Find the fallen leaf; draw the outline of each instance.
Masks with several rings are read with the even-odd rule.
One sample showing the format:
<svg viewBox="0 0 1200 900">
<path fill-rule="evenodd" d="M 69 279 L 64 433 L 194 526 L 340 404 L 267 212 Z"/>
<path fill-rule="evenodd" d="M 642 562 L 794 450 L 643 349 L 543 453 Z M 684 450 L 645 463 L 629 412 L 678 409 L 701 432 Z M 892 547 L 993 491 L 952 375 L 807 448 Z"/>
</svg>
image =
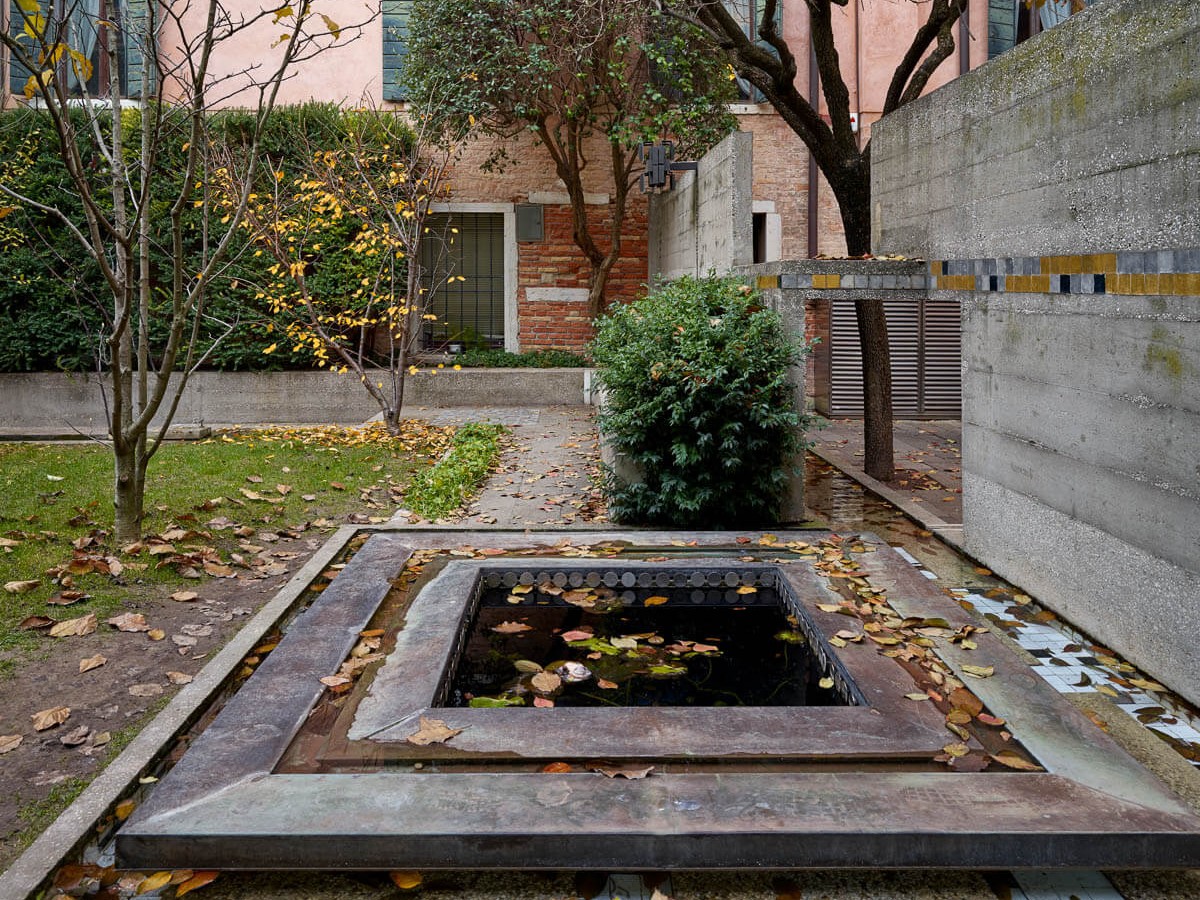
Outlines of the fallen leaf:
<svg viewBox="0 0 1200 900">
<path fill-rule="evenodd" d="M 14 750 L 23 742 L 23 736 L 19 734 L 9 735 L 0 736 L 0 755 L 5 754 Z"/>
<path fill-rule="evenodd" d="M 9 593 L 16 594 L 26 593 L 33 590 L 39 586 L 40 580 L 11 581 L 4 584 L 4 590 Z"/>
<path fill-rule="evenodd" d="M 56 620 L 46 616 L 38 615 L 31 615 L 22 620 L 17 626 L 18 630 L 38 630 L 51 627 L 56 624 Z"/>
<path fill-rule="evenodd" d="M 168 679 L 172 684 L 179 685 L 185 685 L 191 683 L 193 680 L 193 676 L 179 671 L 170 671 L 166 673 Z"/>
<path fill-rule="evenodd" d="M 946 722 L 957 725 L 966 725 L 970 723 L 972 719 L 971 714 L 964 709 L 955 707 L 946 715 Z"/>
<path fill-rule="evenodd" d="M 220 873 L 216 871 L 200 871 L 193 874 L 190 878 L 183 882 L 176 888 L 175 897 L 181 897 L 192 891 L 205 886 L 209 884 L 217 878 Z"/>
<path fill-rule="evenodd" d="M 643 602 L 643 606 L 654 606 L 666 604 L 670 600 L 667 596 L 655 595 L 646 598 Z"/>
<path fill-rule="evenodd" d="M 597 678 L 596 683 L 599 688 L 604 689 L 614 689 L 618 688 L 618 684 L 603 678 Z"/>
<path fill-rule="evenodd" d="M 92 730 L 86 725 L 82 725 L 77 728 L 63 734 L 59 735 L 59 741 L 63 746 L 70 747 L 78 746 L 86 742 Z"/>
<path fill-rule="evenodd" d="M 581 630 L 572 630 L 562 633 L 560 636 L 563 640 L 568 642 L 582 640 L 588 640 L 594 636 L 592 632 Z"/>
<path fill-rule="evenodd" d="M 36 712 L 31 717 L 35 731 L 43 731 L 61 724 L 70 718 L 71 711 L 69 707 L 63 706 L 57 706 Z"/>
<path fill-rule="evenodd" d="M 172 873 L 168 871 L 162 871 L 152 874 L 140 883 L 135 894 L 140 895 L 155 891 L 165 886 L 170 882 Z"/>
<path fill-rule="evenodd" d="M 81 674 L 99 667 L 105 664 L 107 660 L 101 653 L 96 655 L 80 660 L 78 673 Z"/>
<path fill-rule="evenodd" d="M 329 687 L 334 688 L 351 683 L 352 679 L 344 675 L 335 674 L 320 678 L 319 682 Z"/>
<path fill-rule="evenodd" d="M 821 689 L 830 689 L 834 687 L 834 680 L 829 677 L 824 677 L 819 680 L 818 685 Z"/>
<path fill-rule="evenodd" d="M 161 641 L 165 639 L 166 635 L 162 629 L 152 629 L 147 632 L 147 637 L 153 641 Z"/>
<path fill-rule="evenodd" d="M 419 886 L 423 883 L 423 877 L 419 872 L 411 871 L 393 871 L 389 873 L 389 877 L 396 886 L 403 890 L 410 890 Z"/>
<path fill-rule="evenodd" d="M 526 674 L 535 674 L 543 671 L 543 667 L 538 663 L 528 660 L 522 660 L 514 661 L 514 668 L 519 672 Z"/>
<path fill-rule="evenodd" d="M 994 666 L 986 666 L 963 665 L 961 670 L 966 674 L 978 678 L 986 678 L 994 675 Z"/>
<path fill-rule="evenodd" d="M 148 698 L 162 695 L 164 690 L 161 685 L 154 683 L 144 683 L 129 686 L 128 693 L 133 696 L 141 698 Z"/>
<path fill-rule="evenodd" d="M 123 821 L 127 819 L 137 807 L 137 801 L 131 798 L 122 801 L 117 804 L 114 810 L 114 814 L 119 821 Z"/>
<path fill-rule="evenodd" d="M 97 626 L 97 617 L 93 612 L 85 616 L 60 622 L 51 627 L 49 633 L 52 637 L 83 636 L 93 633 Z"/>
<path fill-rule="evenodd" d="M 975 695 L 965 688 L 957 688 L 950 693 L 948 698 L 953 707 L 958 707 L 968 711 L 971 715 L 976 716 L 983 710 L 983 703 Z"/>
<path fill-rule="evenodd" d="M 737 595 L 747 595 L 757 593 L 758 588 L 750 585 L 741 585 L 736 590 Z"/>
<path fill-rule="evenodd" d="M 954 758 L 966 756 L 969 752 L 969 748 L 965 743 L 959 742 L 955 742 L 943 747 L 943 752 Z"/>
<path fill-rule="evenodd" d="M 913 701 L 925 701 L 930 699 L 928 694 L 920 692 L 913 692 L 904 695 L 906 698 Z"/>
<path fill-rule="evenodd" d="M 638 780 L 647 777 L 654 769 L 654 765 L 643 766 L 596 764 L 588 764 L 587 769 L 610 778 L 621 777 L 632 780 Z"/>
<path fill-rule="evenodd" d="M 65 606 L 72 605 L 90 597 L 87 593 L 81 591 L 69 590 L 65 590 L 56 593 L 46 601 L 48 605 L 52 605 Z"/>
<path fill-rule="evenodd" d="M 523 623 L 505 621 L 491 628 L 491 631 L 502 634 L 514 634 L 533 630 L 531 626 Z"/>
<path fill-rule="evenodd" d="M 557 675 L 551 672 L 542 671 L 534 675 L 531 680 L 531 684 L 536 691 L 546 694 L 552 693 L 562 687 L 562 679 Z"/>
<path fill-rule="evenodd" d="M 419 720 L 420 727 L 418 731 L 406 737 L 407 742 L 420 746 L 438 743 L 443 743 L 461 732 L 463 730 L 450 727 L 444 721 L 421 716 Z"/>
<path fill-rule="evenodd" d="M 984 724 L 999 727 L 1006 724 L 1006 719 L 995 717 L 991 715 L 981 713 L 976 717 L 978 721 Z"/>
<path fill-rule="evenodd" d="M 572 766 L 565 762 L 553 762 L 544 766 L 540 771 L 543 773 L 555 774 L 568 773 L 572 771 Z"/>
<path fill-rule="evenodd" d="M 198 592 L 182 590 L 173 593 L 170 595 L 170 599 L 178 602 L 189 602 L 197 599 L 199 596 Z"/>
<path fill-rule="evenodd" d="M 134 633 L 150 631 L 150 627 L 146 620 L 144 615 L 139 613 L 124 613 L 106 620 L 106 623 L 115 627 L 120 631 Z"/>
<path fill-rule="evenodd" d="M 535 696 L 533 699 L 533 706 L 536 708 L 553 708 L 555 705 L 554 701 L 546 697 L 540 696 Z"/>
<path fill-rule="evenodd" d="M 1042 767 L 1011 750 L 1005 750 L 991 756 L 992 759 L 1009 768 L 1024 771 L 1043 771 Z"/>
</svg>

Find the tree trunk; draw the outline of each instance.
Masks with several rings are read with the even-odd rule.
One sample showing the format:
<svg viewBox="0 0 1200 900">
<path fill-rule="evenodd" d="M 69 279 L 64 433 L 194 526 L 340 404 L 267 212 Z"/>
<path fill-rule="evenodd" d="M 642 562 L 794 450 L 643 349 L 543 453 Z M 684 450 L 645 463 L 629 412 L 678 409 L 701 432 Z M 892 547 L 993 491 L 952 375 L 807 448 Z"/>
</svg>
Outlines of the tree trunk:
<svg viewBox="0 0 1200 900">
<path fill-rule="evenodd" d="M 120 442 L 114 444 L 115 479 L 114 484 L 114 535 L 118 546 L 136 542 L 141 538 L 141 525 L 143 517 L 144 489 L 144 466 L 139 466 L 137 443 Z"/>
<path fill-rule="evenodd" d="M 872 477 L 885 482 L 894 479 L 893 415 L 890 350 L 883 300 L 855 300 L 856 315 L 862 359 L 864 402 L 864 471 Z M 871 221 L 869 168 L 864 162 L 854 174 L 838 185 L 832 185 L 838 200 L 847 242 L 847 254 L 852 257 L 870 254 Z"/>
</svg>

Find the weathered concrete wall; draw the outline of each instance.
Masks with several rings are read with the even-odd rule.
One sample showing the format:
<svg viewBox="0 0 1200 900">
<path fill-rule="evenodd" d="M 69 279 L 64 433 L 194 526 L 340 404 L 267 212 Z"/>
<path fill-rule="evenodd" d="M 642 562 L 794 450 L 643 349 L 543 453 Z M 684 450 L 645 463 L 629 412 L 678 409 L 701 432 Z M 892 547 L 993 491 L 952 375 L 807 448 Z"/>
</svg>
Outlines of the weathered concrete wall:
<svg viewBox="0 0 1200 900">
<path fill-rule="evenodd" d="M 702 275 L 711 270 L 722 272 L 752 261 L 752 205 L 751 196 L 753 135 L 734 131 L 699 161 L 697 172 L 678 173 L 673 191 L 650 197 L 649 269 L 651 278 L 672 279 L 685 274 Z"/>
<path fill-rule="evenodd" d="M 319 372 L 244 373 L 200 372 L 190 380 L 174 420 L 175 424 L 360 423 L 378 413 L 378 407 L 353 376 Z M 421 407 L 492 405 L 515 406 L 575 405 L 584 403 L 584 369 L 476 369 L 424 371 L 408 378 L 405 409 Z M 94 376 L 73 376 L 58 374 L 0 375 L 0 431 L 9 434 L 34 434 L 44 431 L 98 433 L 107 431 L 101 382 Z"/>
<path fill-rule="evenodd" d="M 876 251 L 929 258 L 936 295 L 955 297 L 963 308 L 964 398 L 964 526 L 967 548 L 978 558 L 1194 702 L 1200 702 L 1200 648 L 1192 634 L 1200 604 L 1200 209 L 1200 5 L 1191 0 L 1111 0 L 1077 16 L 876 125 L 873 142 Z"/>
</svg>

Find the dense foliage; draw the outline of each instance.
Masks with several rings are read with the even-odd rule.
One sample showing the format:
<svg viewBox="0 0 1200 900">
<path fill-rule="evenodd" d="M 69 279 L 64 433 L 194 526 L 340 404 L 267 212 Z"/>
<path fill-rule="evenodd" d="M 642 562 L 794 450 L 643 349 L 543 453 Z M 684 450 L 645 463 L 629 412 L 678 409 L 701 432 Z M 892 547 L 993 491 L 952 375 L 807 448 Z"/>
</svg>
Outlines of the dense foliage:
<svg viewBox="0 0 1200 900">
<path fill-rule="evenodd" d="M 111 299 L 94 263 L 78 254 L 78 245 L 56 220 L 33 209 L 11 205 L 0 208 L 0 301 L 0 372 L 21 372 L 51 370 L 86 371 L 108 363 L 99 356 Z M 240 244 L 212 291 L 199 336 L 199 354 L 207 352 L 218 337 L 225 335 L 208 358 L 208 366 L 228 370 L 310 368 L 315 362 L 311 348 L 302 347 L 294 353 L 266 355 L 261 352 L 284 326 L 261 295 L 275 261 Z M 70 189 L 60 156 L 50 151 L 52 132 L 42 112 L 25 108 L 0 112 L 0 182 L 48 206 L 56 206 L 78 221 L 83 216 L 80 201 Z M 345 141 L 350 131 L 362 134 L 361 118 L 374 113 L 342 112 L 334 104 L 311 104 L 277 108 L 270 117 L 264 139 L 265 156 L 273 167 L 296 172 L 308 165 L 314 148 L 333 149 Z M 322 264 L 314 287 L 326 295 L 351 294 L 360 280 L 363 261 L 353 249 L 360 225 L 349 218 L 330 225 L 312 240 L 322 246 Z M 213 132 L 233 149 L 249 139 L 254 121 L 249 112 L 230 110 L 212 115 Z M 210 217 L 206 236 L 203 225 L 204 209 L 196 206 L 185 211 L 189 253 L 198 253 L 203 240 L 214 241 L 213 229 L 226 229 L 230 223 Z M 165 148 L 168 152 L 158 165 L 163 203 L 178 188 L 181 148 Z M 130 109 L 122 117 L 127 146 L 137 146 L 140 112 Z M 160 258 L 153 270 L 170 271 L 161 255 L 170 249 L 160 243 Z M 97 178 L 104 177 L 101 164 L 94 162 Z"/>
<path fill-rule="evenodd" d="M 789 461 L 802 446 L 801 429 L 808 421 L 796 408 L 787 369 L 800 363 L 806 351 L 785 330 L 778 314 L 761 306 L 755 293 L 734 277 L 697 279 L 686 277 L 666 285 L 640 301 L 619 308 L 599 321 L 592 352 L 606 399 L 599 421 L 603 438 L 636 471 L 606 470 L 604 486 L 613 516 L 619 521 L 712 529 L 765 524 L 775 519 L 786 487 Z"/>
<path fill-rule="evenodd" d="M 435 519 L 447 516 L 456 511 L 485 479 L 499 457 L 501 435 L 506 430 L 500 425 L 472 423 L 463 426 L 455 434 L 451 448 L 434 466 L 421 472 L 413 480 L 404 500 L 412 511 L 427 519 Z"/>
</svg>

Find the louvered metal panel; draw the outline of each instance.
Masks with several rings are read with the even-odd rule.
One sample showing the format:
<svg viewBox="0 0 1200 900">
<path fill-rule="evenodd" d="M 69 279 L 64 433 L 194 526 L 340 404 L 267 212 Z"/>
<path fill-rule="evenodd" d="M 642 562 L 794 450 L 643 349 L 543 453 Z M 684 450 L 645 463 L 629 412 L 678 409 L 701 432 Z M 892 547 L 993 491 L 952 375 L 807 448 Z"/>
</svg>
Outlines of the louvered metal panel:
<svg viewBox="0 0 1200 900">
<path fill-rule="evenodd" d="M 951 418 L 961 414 L 959 310 L 956 304 L 943 301 L 885 301 L 891 353 L 894 415 L 899 418 Z M 834 300 L 831 305 L 830 328 L 830 416 L 857 417 L 863 414 L 861 355 L 854 304 L 851 300 Z"/>
</svg>

